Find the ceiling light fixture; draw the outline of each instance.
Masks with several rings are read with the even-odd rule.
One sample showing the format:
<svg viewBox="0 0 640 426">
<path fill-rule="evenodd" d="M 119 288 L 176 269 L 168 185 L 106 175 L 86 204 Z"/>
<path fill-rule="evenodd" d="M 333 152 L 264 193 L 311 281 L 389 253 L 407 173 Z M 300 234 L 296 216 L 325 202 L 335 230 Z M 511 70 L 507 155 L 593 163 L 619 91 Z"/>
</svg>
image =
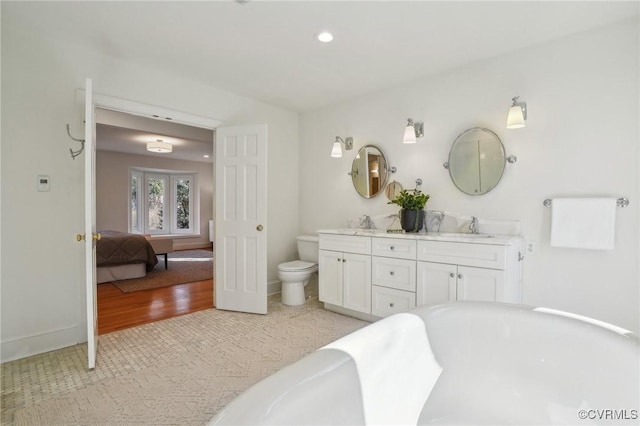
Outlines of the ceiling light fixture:
<svg viewBox="0 0 640 426">
<path fill-rule="evenodd" d="M 331 42 L 333 39 L 333 35 L 330 33 L 326 31 L 324 31 L 317 34 L 317 38 L 320 42 L 327 43 Z"/>
<path fill-rule="evenodd" d="M 172 145 L 168 143 L 164 142 L 160 139 L 158 139 L 154 142 L 147 142 L 146 147 L 147 151 L 159 153 L 171 153 L 172 151 Z"/>
<path fill-rule="evenodd" d="M 408 117 L 408 122 L 404 132 L 403 143 L 406 144 L 412 144 L 417 142 L 417 138 L 420 138 L 424 136 L 424 129 L 423 122 L 416 122 L 414 123 L 412 119 Z"/>
<path fill-rule="evenodd" d="M 517 97 L 512 98 L 513 103 L 509 110 L 508 115 L 506 129 L 516 129 L 525 127 L 525 121 L 527 118 L 527 107 L 525 102 L 518 102 L 519 96 L 515 96 Z"/>
<path fill-rule="evenodd" d="M 336 139 L 333 145 L 331 153 L 331 157 L 338 158 L 342 157 L 342 145 L 344 144 L 346 150 L 351 150 L 353 147 L 353 137 L 347 137 L 345 141 L 340 137 L 336 135 Z"/>
</svg>

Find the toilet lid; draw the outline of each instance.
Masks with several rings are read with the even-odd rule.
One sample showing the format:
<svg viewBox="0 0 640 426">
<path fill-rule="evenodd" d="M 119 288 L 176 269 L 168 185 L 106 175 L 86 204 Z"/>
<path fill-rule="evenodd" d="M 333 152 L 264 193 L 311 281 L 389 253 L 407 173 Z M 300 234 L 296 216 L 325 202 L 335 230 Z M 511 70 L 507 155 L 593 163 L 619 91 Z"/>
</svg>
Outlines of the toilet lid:
<svg viewBox="0 0 640 426">
<path fill-rule="evenodd" d="M 298 260 L 287 262 L 279 265 L 279 269 L 283 271 L 298 271 L 302 270 L 311 269 L 317 265 L 314 263 Z"/>
</svg>

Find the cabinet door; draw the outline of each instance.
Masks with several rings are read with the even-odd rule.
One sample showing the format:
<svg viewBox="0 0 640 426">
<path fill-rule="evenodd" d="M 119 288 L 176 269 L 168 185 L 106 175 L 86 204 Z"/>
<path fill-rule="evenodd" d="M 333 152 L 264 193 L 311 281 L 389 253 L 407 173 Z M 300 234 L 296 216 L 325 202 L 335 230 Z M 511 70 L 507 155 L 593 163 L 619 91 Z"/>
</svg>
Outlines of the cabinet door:
<svg viewBox="0 0 640 426">
<path fill-rule="evenodd" d="M 457 300 L 478 301 L 500 301 L 504 299 L 503 292 L 505 280 L 505 271 L 480 268 L 459 266 L 458 269 L 457 295 Z"/>
<path fill-rule="evenodd" d="M 343 253 L 343 261 L 342 265 L 343 271 L 343 300 L 342 307 L 365 313 L 371 313 L 371 256 L 358 254 L 347 253 Z"/>
<path fill-rule="evenodd" d="M 319 301 L 341 306 L 343 302 L 342 253 L 333 251 L 319 250 Z"/>
<path fill-rule="evenodd" d="M 457 300 L 456 289 L 457 266 L 453 265 L 427 262 L 417 262 L 417 281 L 416 298 L 417 306 L 431 305 L 449 302 Z"/>
</svg>

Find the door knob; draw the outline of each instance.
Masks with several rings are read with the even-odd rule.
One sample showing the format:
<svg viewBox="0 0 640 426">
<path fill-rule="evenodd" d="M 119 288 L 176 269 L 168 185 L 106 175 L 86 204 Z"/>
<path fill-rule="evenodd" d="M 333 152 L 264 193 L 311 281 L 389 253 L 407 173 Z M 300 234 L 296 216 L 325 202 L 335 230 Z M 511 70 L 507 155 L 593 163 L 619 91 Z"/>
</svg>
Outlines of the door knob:
<svg viewBox="0 0 640 426">
<path fill-rule="evenodd" d="M 262 231 L 264 229 L 262 225 L 259 225 L 256 227 L 257 231 Z"/>
<path fill-rule="evenodd" d="M 99 233 L 95 233 L 97 234 L 92 234 L 92 239 L 97 241 L 101 240 L 101 234 Z"/>
<path fill-rule="evenodd" d="M 79 242 L 85 239 L 85 234 L 77 234 L 76 236 L 76 240 Z"/>
</svg>

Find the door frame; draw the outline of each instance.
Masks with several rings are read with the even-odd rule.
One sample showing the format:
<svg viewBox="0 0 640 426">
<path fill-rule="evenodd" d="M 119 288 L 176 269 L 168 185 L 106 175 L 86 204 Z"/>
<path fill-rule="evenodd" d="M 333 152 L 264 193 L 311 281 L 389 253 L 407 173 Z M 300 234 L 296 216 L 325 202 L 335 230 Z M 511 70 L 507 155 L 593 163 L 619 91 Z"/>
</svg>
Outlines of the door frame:
<svg viewBox="0 0 640 426">
<path fill-rule="evenodd" d="M 93 110 L 94 114 L 96 108 L 111 110 L 144 117 L 162 121 L 168 117 L 175 123 L 208 129 L 213 131 L 213 140 L 212 155 L 215 154 L 215 129 L 223 123 L 222 120 L 211 118 L 162 107 L 159 107 L 144 103 L 93 92 L 92 96 Z M 85 89 L 77 89 L 76 98 L 79 105 L 83 105 L 86 115 Z M 88 321 L 88 314 L 89 306 L 87 301 L 86 307 L 87 311 L 83 318 Z M 215 177 L 215 158 L 212 165 L 214 179 Z M 214 261 L 213 272 L 215 277 L 216 264 Z M 89 324 L 87 322 L 84 329 L 88 331 Z M 96 307 L 93 315 L 97 315 L 97 307 Z M 215 290 L 213 296 L 215 306 Z M 95 177 L 95 168 L 92 175 Z M 95 193 L 95 184 L 92 191 Z M 93 122 L 93 126 L 95 127 L 97 123 Z M 90 154 L 85 151 L 85 155 Z M 214 193 L 216 188 L 214 184 Z"/>
</svg>

